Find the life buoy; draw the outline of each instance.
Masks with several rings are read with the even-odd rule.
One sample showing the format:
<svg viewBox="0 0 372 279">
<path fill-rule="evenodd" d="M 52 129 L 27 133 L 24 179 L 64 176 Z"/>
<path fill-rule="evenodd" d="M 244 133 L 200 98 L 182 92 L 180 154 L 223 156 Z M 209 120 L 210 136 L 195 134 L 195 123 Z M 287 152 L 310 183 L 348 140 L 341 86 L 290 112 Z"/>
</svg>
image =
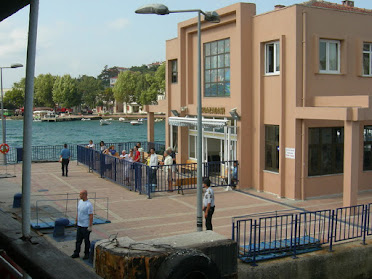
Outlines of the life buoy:
<svg viewBox="0 0 372 279">
<path fill-rule="evenodd" d="M 0 145 L 0 152 L 4 154 L 7 154 L 8 153 L 10 148 L 8 144 L 4 143 Z"/>
</svg>

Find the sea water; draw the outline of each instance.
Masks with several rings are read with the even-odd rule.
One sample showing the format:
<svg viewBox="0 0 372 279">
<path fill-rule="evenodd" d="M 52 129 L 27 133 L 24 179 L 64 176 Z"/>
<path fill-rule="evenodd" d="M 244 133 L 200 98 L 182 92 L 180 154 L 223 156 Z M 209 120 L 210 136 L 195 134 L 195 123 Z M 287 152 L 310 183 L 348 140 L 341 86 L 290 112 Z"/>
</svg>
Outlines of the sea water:
<svg viewBox="0 0 372 279">
<path fill-rule="evenodd" d="M 68 144 L 88 144 L 89 140 L 93 140 L 94 143 L 98 143 L 102 140 L 105 142 L 122 142 L 147 141 L 147 121 L 143 121 L 143 125 L 134 126 L 129 123 L 124 123 L 117 120 L 112 120 L 110 125 L 106 125 L 100 126 L 100 122 L 96 120 L 86 121 L 81 121 L 50 122 L 33 122 L 32 127 L 32 145 L 36 146 Z M 22 147 L 23 143 L 23 120 L 6 120 L 6 140 L 9 145 L 13 147 Z M 155 137 L 155 141 L 165 141 L 165 121 L 161 122 L 154 123 Z"/>
</svg>

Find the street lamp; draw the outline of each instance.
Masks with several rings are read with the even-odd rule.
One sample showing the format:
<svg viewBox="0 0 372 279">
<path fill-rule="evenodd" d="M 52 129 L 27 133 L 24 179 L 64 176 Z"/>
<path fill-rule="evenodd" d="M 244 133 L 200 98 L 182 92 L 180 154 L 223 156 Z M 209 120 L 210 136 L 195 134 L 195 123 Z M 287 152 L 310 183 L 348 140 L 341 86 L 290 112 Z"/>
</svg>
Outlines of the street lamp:
<svg viewBox="0 0 372 279">
<path fill-rule="evenodd" d="M 2 130 L 2 143 L 6 143 L 6 125 L 5 121 L 4 114 L 3 93 L 3 83 L 2 74 L 2 70 L 6 68 L 16 68 L 23 67 L 23 65 L 19 63 L 14 63 L 16 64 L 11 64 L 11 66 L 9 67 L 0 67 L 0 71 L 1 95 L 1 112 Z M 5 165 L 7 164 L 6 155 L 4 152 L 3 156 Z"/>
<path fill-rule="evenodd" d="M 197 231 L 202 231 L 202 115 L 201 110 L 202 106 L 201 95 L 201 18 L 201 14 L 203 14 L 206 21 L 214 23 L 220 23 L 220 18 L 217 12 L 214 11 L 210 12 L 204 12 L 200 9 L 182 10 L 178 10 L 170 11 L 167 6 L 160 4 L 150 4 L 141 7 L 135 11 L 135 13 L 142 14 L 149 14 L 166 15 L 172 13 L 178 13 L 197 12 L 198 14 L 197 37 L 198 35 L 198 47 L 197 51 L 198 57 L 197 65 L 198 69 L 197 78 Z"/>
</svg>

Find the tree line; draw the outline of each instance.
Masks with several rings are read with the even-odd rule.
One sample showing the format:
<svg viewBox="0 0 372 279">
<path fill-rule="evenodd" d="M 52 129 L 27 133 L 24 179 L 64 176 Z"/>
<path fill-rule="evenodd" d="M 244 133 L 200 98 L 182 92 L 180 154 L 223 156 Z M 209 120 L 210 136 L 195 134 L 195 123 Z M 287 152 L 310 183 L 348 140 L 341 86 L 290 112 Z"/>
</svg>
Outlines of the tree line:
<svg viewBox="0 0 372 279">
<path fill-rule="evenodd" d="M 113 101 L 124 102 L 136 102 L 140 105 L 146 105 L 156 102 L 158 94 L 164 94 L 165 90 L 165 65 L 148 67 L 145 65 L 132 67 L 128 70 L 121 72 L 119 67 L 108 68 L 106 65 L 99 76 L 96 77 L 84 75 L 74 78 L 68 74 L 61 76 L 55 76 L 51 74 L 41 74 L 34 78 L 34 106 L 39 107 L 49 107 L 53 108 L 57 106 L 69 108 L 82 106 L 91 108 L 105 105 L 108 109 Z M 25 77 L 18 82 L 14 83 L 12 89 L 7 92 L 4 97 L 4 107 L 8 109 L 16 109 L 24 106 L 25 86 Z M 110 87 L 110 78 L 118 76 L 118 80 L 113 88 Z"/>
</svg>

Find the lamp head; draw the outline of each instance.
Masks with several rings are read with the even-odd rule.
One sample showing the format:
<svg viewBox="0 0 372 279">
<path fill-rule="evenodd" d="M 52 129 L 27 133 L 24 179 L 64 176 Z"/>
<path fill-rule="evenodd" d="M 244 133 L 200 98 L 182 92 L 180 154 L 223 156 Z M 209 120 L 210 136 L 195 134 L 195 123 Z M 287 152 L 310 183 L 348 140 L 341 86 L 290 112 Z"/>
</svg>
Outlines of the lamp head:
<svg viewBox="0 0 372 279">
<path fill-rule="evenodd" d="M 13 68 L 23 67 L 23 65 L 19 63 L 14 63 L 13 65 L 12 63 L 10 67 Z"/>
<path fill-rule="evenodd" d="M 212 12 L 205 12 L 205 20 L 209 22 L 215 23 L 219 23 L 220 21 L 220 17 L 218 13 L 214 11 L 210 11 Z"/>
<path fill-rule="evenodd" d="M 162 4 L 149 4 L 141 7 L 136 10 L 135 13 L 140 14 L 151 14 L 164 15 L 169 14 L 169 10 L 168 7 Z"/>
</svg>

